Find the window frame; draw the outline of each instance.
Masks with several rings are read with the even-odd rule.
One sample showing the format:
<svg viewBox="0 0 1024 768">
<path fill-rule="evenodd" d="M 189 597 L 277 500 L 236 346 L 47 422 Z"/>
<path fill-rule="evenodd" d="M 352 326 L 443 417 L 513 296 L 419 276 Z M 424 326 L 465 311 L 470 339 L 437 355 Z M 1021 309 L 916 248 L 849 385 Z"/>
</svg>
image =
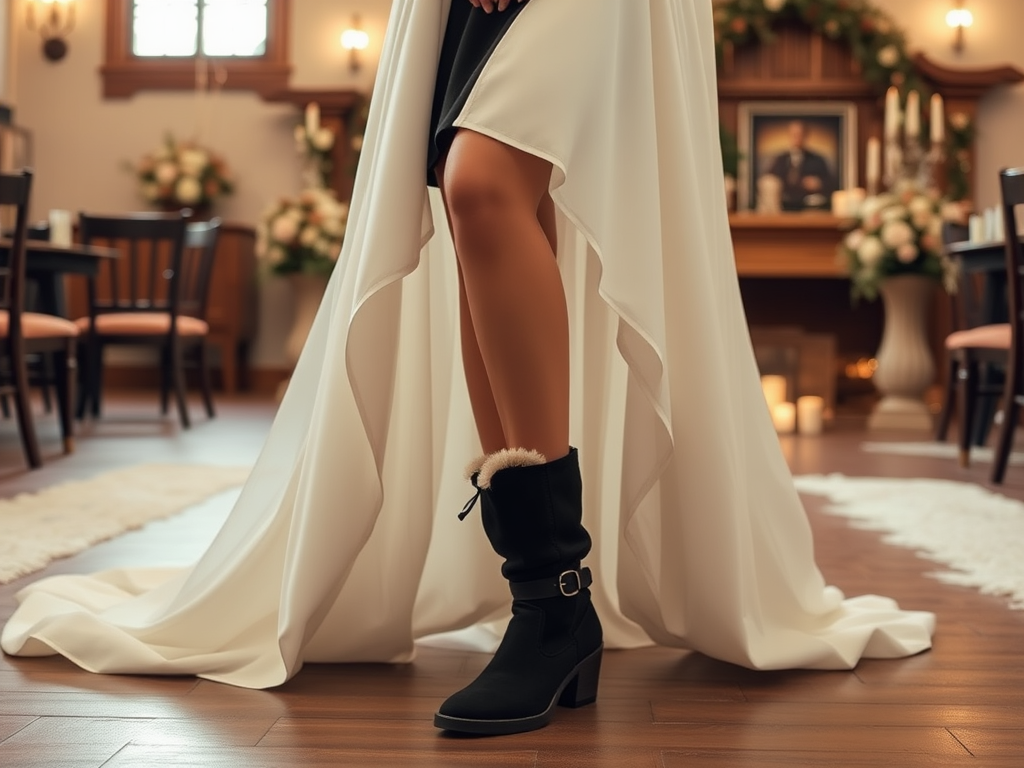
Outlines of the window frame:
<svg viewBox="0 0 1024 768">
<path fill-rule="evenodd" d="M 132 54 L 132 0 L 106 0 L 106 35 L 105 60 L 100 69 L 104 98 L 126 98 L 144 90 L 195 90 L 196 56 L 176 57 L 140 57 Z M 289 38 L 290 0 L 268 0 L 268 34 L 265 55 L 258 57 L 206 57 L 210 67 L 221 69 L 227 73 L 224 89 L 254 91 L 266 98 L 287 90 L 292 68 L 289 59 Z"/>
</svg>

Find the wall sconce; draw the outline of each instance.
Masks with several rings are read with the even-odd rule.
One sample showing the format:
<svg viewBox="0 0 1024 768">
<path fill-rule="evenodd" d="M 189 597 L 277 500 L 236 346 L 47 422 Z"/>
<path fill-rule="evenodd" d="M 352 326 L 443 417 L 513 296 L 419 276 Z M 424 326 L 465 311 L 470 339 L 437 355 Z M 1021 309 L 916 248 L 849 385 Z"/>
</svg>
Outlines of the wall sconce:
<svg viewBox="0 0 1024 768">
<path fill-rule="evenodd" d="M 352 26 L 342 32 L 341 39 L 341 44 L 343 48 L 349 51 L 349 65 L 350 71 L 354 74 L 360 70 L 361 64 L 359 52 L 367 48 L 369 43 L 369 36 L 361 27 L 361 18 L 357 15 L 353 17 Z"/>
<path fill-rule="evenodd" d="M 964 0 L 954 0 L 954 8 L 949 11 L 946 16 L 946 24 L 955 31 L 953 47 L 955 51 L 960 52 L 964 49 L 964 29 L 973 25 L 973 16 L 972 12 L 964 7 Z"/>
<path fill-rule="evenodd" d="M 32 31 L 38 30 L 43 39 L 43 54 L 49 61 L 58 61 L 63 59 L 67 52 L 68 46 L 64 38 L 72 31 L 75 21 L 75 0 L 27 0 L 27 27 Z"/>
</svg>

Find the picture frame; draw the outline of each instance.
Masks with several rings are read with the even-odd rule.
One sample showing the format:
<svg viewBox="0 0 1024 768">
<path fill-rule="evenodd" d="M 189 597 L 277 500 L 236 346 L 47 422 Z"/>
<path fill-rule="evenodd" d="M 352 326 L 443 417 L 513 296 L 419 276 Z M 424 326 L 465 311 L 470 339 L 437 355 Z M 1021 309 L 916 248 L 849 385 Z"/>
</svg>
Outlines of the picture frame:
<svg viewBox="0 0 1024 768">
<path fill-rule="evenodd" d="M 857 108 L 854 103 L 841 101 L 757 101 L 738 104 L 738 141 L 741 154 L 737 184 L 739 196 L 738 208 L 767 214 L 815 211 L 831 212 L 831 196 L 834 191 L 854 188 L 857 184 Z"/>
</svg>

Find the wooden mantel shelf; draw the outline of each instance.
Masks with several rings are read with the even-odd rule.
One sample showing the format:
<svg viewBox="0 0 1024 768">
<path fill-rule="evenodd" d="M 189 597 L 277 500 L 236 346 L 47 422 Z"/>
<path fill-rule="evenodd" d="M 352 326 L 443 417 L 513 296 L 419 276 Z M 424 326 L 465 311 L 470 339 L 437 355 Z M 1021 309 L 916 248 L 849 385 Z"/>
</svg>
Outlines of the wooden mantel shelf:
<svg viewBox="0 0 1024 768">
<path fill-rule="evenodd" d="M 933 61 L 923 53 L 919 53 L 914 56 L 914 65 L 921 76 L 935 85 L 946 98 L 964 97 L 978 99 L 994 86 L 1014 84 L 1024 81 L 1024 72 L 1010 65 L 984 69 L 951 69 Z"/>
<path fill-rule="evenodd" d="M 825 213 L 804 213 L 769 215 L 750 212 L 730 213 L 730 223 L 738 273 L 742 277 L 820 277 L 845 278 L 846 268 L 837 256 L 837 248 L 851 221 Z"/>
</svg>

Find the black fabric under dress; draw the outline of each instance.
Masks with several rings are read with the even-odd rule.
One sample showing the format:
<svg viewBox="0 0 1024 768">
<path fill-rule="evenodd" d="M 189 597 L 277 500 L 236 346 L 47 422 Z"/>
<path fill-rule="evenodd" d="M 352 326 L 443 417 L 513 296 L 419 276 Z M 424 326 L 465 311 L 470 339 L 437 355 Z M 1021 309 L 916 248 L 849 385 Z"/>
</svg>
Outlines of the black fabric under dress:
<svg viewBox="0 0 1024 768">
<path fill-rule="evenodd" d="M 433 168 L 450 146 L 455 133 L 454 122 L 463 109 L 482 70 L 500 41 L 526 3 L 513 2 L 504 12 L 487 13 L 464 0 L 452 0 L 440 57 L 434 94 L 429 141 L 427 172 L 429 185 L 438 186 Z"/>
</svg>

